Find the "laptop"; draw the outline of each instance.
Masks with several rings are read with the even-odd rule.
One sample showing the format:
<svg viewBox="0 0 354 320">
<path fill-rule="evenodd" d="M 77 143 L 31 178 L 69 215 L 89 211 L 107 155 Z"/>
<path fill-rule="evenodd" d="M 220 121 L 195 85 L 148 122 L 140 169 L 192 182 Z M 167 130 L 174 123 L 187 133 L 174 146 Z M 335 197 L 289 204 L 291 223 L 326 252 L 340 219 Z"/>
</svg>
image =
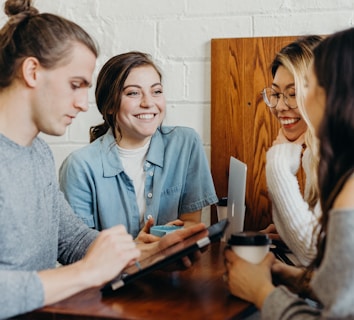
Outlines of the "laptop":
<svg viewBox="0 0 354 320">
<path fill-rule="evenodd" d="M 230 159 L 229 171 L 228 188 L 227 213 L 227 217 L 229 224 L 225 232 L 226 242 L 232 233 L 242 232 L 244 229 L 244 219 L 246 206 L 245 205 L 246 184 L 247 172 L 247 165 L 243 162 L 231 156 Z"/>
<path fill-rule="evenodd" d="M 226 242 L 232 233 L 242 232 L 244 230 L 245 204 L 246 185 L 247 169 L 247 165 L 243 162 L 231 156 L 230 159 L 229 173 L 228 188 L 227 211 L 227 217 L 229 224 L 224 234 Z M 278 259 L 287 264 L 291 265 L 300 266 L 300 263 L 296 257 L 288 248 L 283 241 L 273 240 L 270 249 Z"/>
<path fill-rule="evenodd" d="M 228 220 L 224 219 L 208 227 L 207 232 L 203 231 L 196 233 L 189 237 L 165 249 L 159 251 L 148 257 L 139 261 L 139 263 L 126 268 L 114 279 L 101 288 L 101 292 L 104 294 L 109 294 L 156 270 L 160 269 L 186 256 L 207 246 L 211 243 L 220 240 L 228 224 Z"/>
</svg>

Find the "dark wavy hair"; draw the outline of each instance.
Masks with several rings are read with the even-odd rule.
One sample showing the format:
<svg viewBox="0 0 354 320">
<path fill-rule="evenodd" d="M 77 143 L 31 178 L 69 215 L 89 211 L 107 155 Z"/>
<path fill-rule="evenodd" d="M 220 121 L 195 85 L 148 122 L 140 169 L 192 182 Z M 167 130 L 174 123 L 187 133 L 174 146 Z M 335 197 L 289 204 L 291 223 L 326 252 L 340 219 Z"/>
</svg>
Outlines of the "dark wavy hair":
<svg viewBox="0 0 354 320">
<path fill-rule="evenodd" d="M 329 212 L 336 198 L 347 180 L 354 171 L 354 155 L 352 149 L 354 145 L 354 28 L 350 28 L 333 34 L 321 42 L 314 50 L 314 71 L 319 85 L 324 89 L 326 96 L 326 101 L 323 118 L 319 129 L 318 136 L 320 143 L 320 159 L 318 171 L 319 186 L 320 192 L 320 199 L 323 212 L 320 222 L 320 228 L 318 246 L 318 255 L 313 265 L 318 266 L 322 261 L 326 244 L 326 236 L 329 217 Z"/>
<path fill-rule="evenodd" d="M 106 62 L 100 71 L 97 80 L 96 91 L 95 89 L 96 102 L 98 109 L 102 115 L 104 122 L 90 128 L 90 142 L 92 142 L 107 132 L 110 127 L 114 135 L 115 129 L 119 129 L 116 122 L 117 116 L 120 109 L 120 105 L 125 81 L 130 73 L 132 69 L 143 66 L 151 66 L 158 72 L 161 81 L 162 77 L 162 74 L 152 60 L 150 55 L 148 54 L 136 51 L 132 51 L 126 53 L 120 54 L 113 57 Z"/>
</svg>

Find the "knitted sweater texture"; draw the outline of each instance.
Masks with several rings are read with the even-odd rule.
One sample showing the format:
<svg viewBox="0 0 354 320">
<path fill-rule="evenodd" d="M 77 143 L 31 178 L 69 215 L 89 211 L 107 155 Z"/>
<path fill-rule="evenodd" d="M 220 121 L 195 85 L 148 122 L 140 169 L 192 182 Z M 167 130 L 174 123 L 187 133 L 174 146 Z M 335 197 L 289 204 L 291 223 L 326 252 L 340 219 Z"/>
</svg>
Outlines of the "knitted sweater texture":
<svg viewBox="0 0 354 320">
<path fill-rule="evenodd" d="M 97 236 L 97 232 L 88 228 L 73 212 L 60 191 L 58 186 L 53 157 L 49 147 L 42 139 L 36 137 L 31 146 L 25 147 L 19 145 L 0 134 L 0 293 L 0 318 L 2 319 L 30 311 L 43 306 L 44 300 L 43 286 L 38 275 L 37 271 L 56 267 L 56 260 L 63 264 L 69 264 L 82 258 L 88 247 Z"/>
</svg>

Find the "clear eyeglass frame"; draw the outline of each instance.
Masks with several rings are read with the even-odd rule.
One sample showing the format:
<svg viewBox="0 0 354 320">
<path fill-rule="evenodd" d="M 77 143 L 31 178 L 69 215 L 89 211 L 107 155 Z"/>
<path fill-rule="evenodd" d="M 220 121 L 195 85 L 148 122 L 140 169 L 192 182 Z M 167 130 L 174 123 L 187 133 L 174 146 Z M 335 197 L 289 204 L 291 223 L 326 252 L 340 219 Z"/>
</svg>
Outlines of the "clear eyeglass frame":
<svg viewBox="0 0 354 320">
<path fill-rule="evenodd" d="M 263 98 L 264 101 L 269 108 L 274 108 L 278 105 L 281 94 L 283 96 L 283 100 L 286 106 L 291 109 L 295 109 L 299 106 L 297 106 L 295 91 L 293 88 L 289 88 L 284 91 L 285 92 L 278 92 L 276 91 L 272 88 L 267 87 L 262 90 L 261 94 Z"/>
</svg>

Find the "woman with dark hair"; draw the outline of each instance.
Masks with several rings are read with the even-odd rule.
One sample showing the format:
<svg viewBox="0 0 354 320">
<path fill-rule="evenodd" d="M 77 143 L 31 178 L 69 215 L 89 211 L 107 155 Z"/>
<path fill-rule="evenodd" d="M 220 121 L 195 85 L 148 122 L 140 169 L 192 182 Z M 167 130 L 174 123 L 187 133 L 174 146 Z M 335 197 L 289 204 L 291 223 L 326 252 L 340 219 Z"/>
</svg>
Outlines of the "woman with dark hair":
<svg viewBox="0 0 354 320">
<path fill-rule="evenodd" d="M 235 295 L 252 302 L 262 311 L 262 319 L 354 319 L 354 308 L 352 300 L 354 288 L 354 253 L 353 249 L 354 237 L 354 156 L 350 147 L 354 145 L 354 27 L 334 34 L 324 39 L 314 50 L 314 60 L 307 77 L 307 90 L 305 104 L 307 115 L 320 142 L 318 177 L 322 214 L 319 226 L 316 257 L 309 267 L 302 272 L 304 278 L 313 273 L 310 285 L 320 304 L 318 308 L 311 306 L 283 286 L 276 287 L 272 284 L 271 273 L 277 267 L 274 257 L 270 252 L 259 265 L 252 265 L 238 257 L 229 249 L 225 253 L 229 289 Z"/>
<path fill-rule="evenodd" d="M 150 242 L 158 240 L 157 236 L 149 233 L 150 227 L 154 224 L 162 225 L 169 224 L 188 226 L 201 221 L 202 208 L 217 202 L 217 198 L 207 160 L 202 143 L 197 133 L 192 128 L 161 126 L 166 112 L 166 102 L 164 97 L 161 73 L 148 54 L 137 52 L 128 52 L 112 57 L 99 72 L 96 89 L 96 98 L 97 106 L 105 122 L 90 129 L 91 143 L 69 155 L 60 168 L 59 176 L 61 188 L 75 212 L 89 227 L 101 230 L 123 223 L 134 238 L 144 242 Z"/>
</svg>

